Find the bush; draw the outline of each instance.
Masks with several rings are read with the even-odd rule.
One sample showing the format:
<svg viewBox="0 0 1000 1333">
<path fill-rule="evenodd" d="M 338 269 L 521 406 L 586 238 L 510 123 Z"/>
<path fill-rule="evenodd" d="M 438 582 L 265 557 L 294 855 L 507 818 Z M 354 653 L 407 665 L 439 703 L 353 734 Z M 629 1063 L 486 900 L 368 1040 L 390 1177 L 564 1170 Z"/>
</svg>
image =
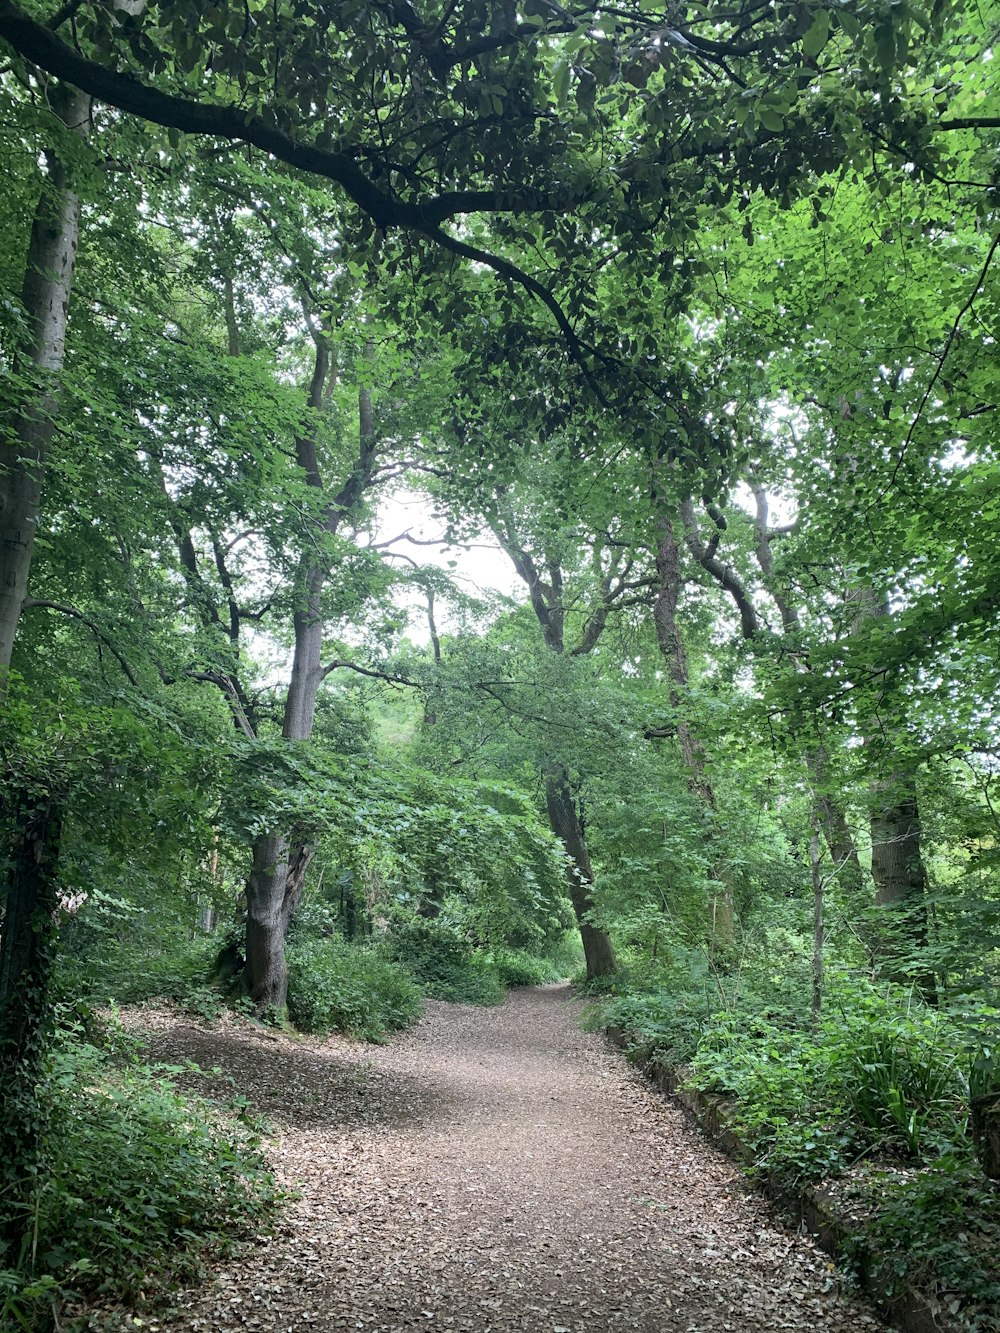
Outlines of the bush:
<svg viewBox="0 0 1000 1333">
<path fill-rule="evenodd" d="M 430 997 L 451 1002 L 494 1005 L 502 1002 L 505 992 L 498 970 L 487 956 L 477 949 L 454 927 L 438 918 L 427 918 L 399 913 L 392 921 L 385 944 L 392 957 L 401 963 Z"/>
<path fill-rule="evenodd" d="M 538 957 L 526 951 L 509 948 L 495 948 L 490 951 L 489 959 L 499 978 L 501 985 L 506 988 L 538 986 L 561 980 L 561 974 L 556 966 L 551 960 Z"/>
<path fill-rule="evenodd" d="M 203 1099 L 176 1091 L 164 1069 L 139 1063 L 133 1051 L 124 1065 L 120 1042 L 116 1061 L 77 1034 L 61 1037 L 51 1054 L 38 1096 L 47 1124 L 43 1166 L 21 1254 L 7 1254 L 0 1275 L 0 1325 L 5 1328 L 42 1329 L 58 1322 L 67 1329 L 66 1304 L 99 1292 L 114 1299 L 134 1299 L 171 1280 L 192 1278 L 199 1272 L 199 1255 L 208 1248 L 227 1249 L 235 1237 L 260 1231 L 281 1197 L 266 1167 L 258 1130 L 243 1113 L 234 1115 Z"/>
<path fill-rule="evenodd" d="M 404 969 L 369 948 L 351 945 L 336 937 L 307 939 L 295 940 L 289 951 L 288 1011 L 292 1022 L 302 1031 L 321 1034 L 337 1030 L 369 1041 L 382 1041 L 389 1032 L 406 1028 L 415 1022 L 421 1011 L 420 993 Z"/>
<path fill-rule="evenodd" d="M 957 1148 L 967 1153 L 965 1084 L 960 1041 L 946 1019 L 918 1004 L 906 1011 L 895 993 L 880 995 L 869 986 L 854 984 L 833 988 L 818 1032 L 782 1029 L 749 1013 L 716 1015 L 702 1038 L 692 1065 L 692 1083 L 699 1088 L 734 1095 L 734 1126 L 753 1149 L 758 1167 L 788 1179 L 819 1179 L 868 1154 L 915 1161 Z"/>
<path fill-rule="evenodd" d="M 663 993 L 647 995 L 628 995 L 616 997 L 603 1010 L 602 1021 L 634 1035 L 636 1039 L 631 1051 L 634 1058 L 672 1068 L 686 1063 L 694 1056 L 709 1016 L 708 1003 L 704 996 L 683 994 L 676 997 Z"/>
<path fill-rule="evenodd" d="M 224 934 L 217 932 L 209 935 L 201 934 L 191 940 L 177 937 L 155 941 L 152 950 L 140 941 L 126 945 L 116 940 L 104 940 L 102 949 L 85 958 L 72 955 L 61 962 L 60 979 L 64 993 L 84 998 L 96 1005 L 140 1003 L 152 999 L 165 999 L 184 1004 L 193 996 L 196 1008 L 206 1004 L 205 992 L 213 989 L 210 983 Z"/>
</svg>

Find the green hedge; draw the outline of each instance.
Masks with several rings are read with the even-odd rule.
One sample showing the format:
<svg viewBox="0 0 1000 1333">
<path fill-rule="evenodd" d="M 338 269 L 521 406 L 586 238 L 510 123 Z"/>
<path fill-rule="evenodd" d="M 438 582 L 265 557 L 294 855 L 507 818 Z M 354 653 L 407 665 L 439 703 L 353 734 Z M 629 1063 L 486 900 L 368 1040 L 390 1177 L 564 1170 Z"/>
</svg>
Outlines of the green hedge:
<svg viewBox="0 0 1000 1333">
<path fill-rule="evenodd" d="M 320 1034 L 338 1030 L 371 1041 L 382 1041 L 388 1033 L 411 1026 L 421 1013 L 421 994 L 405 969 L 370 948 L 351 945 L 336 936 L 297 939 L 289 949 L 288 1011 L 291 1021 L 302 1031 Z"/>
</svg>

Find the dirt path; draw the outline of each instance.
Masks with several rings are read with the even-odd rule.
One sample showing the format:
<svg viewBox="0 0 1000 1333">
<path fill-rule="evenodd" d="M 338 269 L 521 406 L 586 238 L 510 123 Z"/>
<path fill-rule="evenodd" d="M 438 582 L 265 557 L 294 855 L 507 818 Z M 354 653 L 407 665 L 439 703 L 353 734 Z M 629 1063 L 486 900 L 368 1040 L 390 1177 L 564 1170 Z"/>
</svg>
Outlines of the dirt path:
<svg viewBox="0 0 1000 1333">
<path fill-rule="evenodd" d="M 601 1037 L 579 1031 L 577 1009 L 565 987 L 516 992 L 499 1010 L 432 1004 L 419 1028 L 386 1048 L 355 1047 L 343 1042 L 299 1044 L 232 1028 L 212 1033 L 178 1020 L 154 1033 L 154 1055 L 221 1067 L 281 1128 L 275 1159 L 282 1176 L 302 1192 L 284 1237 L 223 1268 L 214 1284 L 180 1296 L 173 1311 L 143 1324 L 155 1330 L 379 1330 L 443 1329 L 482 1333 L 596 1333 L 608 1330 L 691 1333 L 809 1328 L 814 1333 L 860 1333 L 880 1327 L 865 1307 L 839 1294 L 825 1256 L 777 1223 L 766 1204 L 747 1191 L 733 1167 L 704 1143 L 676 1109 L 651 1092 Z"/>
</svg>

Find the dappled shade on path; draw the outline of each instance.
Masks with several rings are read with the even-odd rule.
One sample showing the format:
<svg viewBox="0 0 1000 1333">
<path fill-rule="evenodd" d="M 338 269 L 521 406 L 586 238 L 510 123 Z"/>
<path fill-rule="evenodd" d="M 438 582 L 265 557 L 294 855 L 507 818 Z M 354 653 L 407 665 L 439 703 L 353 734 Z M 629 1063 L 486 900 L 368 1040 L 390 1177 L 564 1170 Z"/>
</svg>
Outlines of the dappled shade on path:
<svg viewBox="0 0 1000 1333">
<path fill-rule="evenodd" d="M 578 1028 L 579 1009 L 564 986 L 516 992 L 497 1010 L 431 1003 L 419 1028 L 385 1048 L 209 1032 L 165 1023 L 154 1037 L 154 1053 L 214 1065 L 282 1125 L 274 1156 L 284 1180 L 302 1192 L 279 1239 L 221 1268 L 214 1283 L 180 1295 L 172 1312 L 145 1320 L 147 1329 L 180 1330 L 433 1329 L 527 1333 L 596 1333 L 600 1330 L 695 1333 L 808 1328 L 816 1333 L 859 1333 L 879 1326 L 865 1306 L 841 1294 L 825 1255 L 777 1223 L 767 1204 L 746 1189 L 734 1168 L 706 1144 L 675 1108 L 650 1091 L 603 1039 Z"/>
</svg>

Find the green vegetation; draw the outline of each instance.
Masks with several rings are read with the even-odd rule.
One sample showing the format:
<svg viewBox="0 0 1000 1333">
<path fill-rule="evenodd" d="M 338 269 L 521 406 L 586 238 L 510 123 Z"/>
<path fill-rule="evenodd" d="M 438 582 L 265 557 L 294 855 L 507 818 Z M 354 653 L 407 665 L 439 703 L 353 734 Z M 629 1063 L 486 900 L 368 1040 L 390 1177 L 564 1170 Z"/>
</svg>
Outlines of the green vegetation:
<svg viewBox="0 0 1000 1333">
<path fill-rule="evenodd" d="M 1000 225 L 994 3 L 864 0 L 566 8 L 552 3 L 154 3 L 101 6 L 6 0 L 0 6 L 0 179 L 0 655 L 0 1262 L 23 1324 L 33 1283 L 57 1282 L 36 1308 L 61 1323 L 74 1255 L 44 1259 L 33 1231 L 75 1197 L 96 1226 L 84 1143 L 49 1131 L 71 1093 L 47 1092 L 65 1044 L 59 1005 L 166 996 L 209 1018 L 230 1003 L 256 1019 L 381 1039 L 416 1018 L 421 996 L 495 1004 L 506 988 L 579 972 L 645 1051 L 730 1096 L 763 1170 L 802 1179 L 899 1168 L 871 1224 L 904 1238 L 919 1269 L 944 1215 L 980 1216 L 1000 1177 L 1000 902 L 997 401 Z M 216 1108 L 179 1102 L 163 1122 L 196 1136 L 198 1171 L 233 1176 L 218 1235 L 257 1217 L 256 1158 L 234 1159 Z M 128 1105 L 174 1105 L 168 1086 L 113 1059 L 80 1081 L 112 1162 L 125 1152 Z M 968 1223 L 969 1281 L 953 1299 L 975 1319 L 989 1304 L 988 1233 Z M 201 1240 L 180 1214 L 170 1236 L 148 1227 L 150 1269 Z M 129 1288 L 129 1268 L 109 1262 L 109 1290 Z"/>
<path fill-rule="evenodd" d="M 172 1283 L 196 1277 L 206 1254 L 228 1251 L 239 1237 L 250 1237 L 268 1226 L 280 1197 L 266 1165 L 259 1128 L 237 1104 L 228 1109 L 176 1089 L 167 1070 L 143 1063 L 138 1049 L 120 1032 L 106 1030 L 98 1046 L 78 1023 L 63 1023 L 59 1040 L 49 1051 L 37 1096 L 44 1120 L 46 1171 L 33 1200 L 34 1210 L 23 1226 L 24 1248 L 0 1274 L 0 1318 L 5 1328 L 31 1330 L 44 1327 L 58 1310 L 62 1327 L 73 1326 L 73 1310 L 99 1292 L 127 1298 L 151 1298 Z"/>
<path fill-rule="evenodd" d="M 857 970 L 857 941 L 828 973 L 819 1016 L 810 1020 L 809 938 L 786 930 L 748 936 L 737 964 L 713 968 L 701 957 L 677 951 L 671 966 L 641 966 L 619 978 L 620 993 L 595 1005 L 590 1022 L 610 1022 L 631 1034 L 630 1058 L 679 1071 L 685 1086 L 720 1098 L 725 1123 L 743 1145 L 749 1170 L 783 1192 L 819 1184 L 861 1227 L 844 1254 L 845 1261 L 869 1264 L 868 1249 L 876 1251 L 880 1273 L 894 1292 L 902 1281 L 920 1283 L 937 1307 L 972 1329 L 992 1330 L 998 1292 L 996 1187 L 982 1172 L 994 1169 L 972 1129 L 970 1112 L 975 1088 L 999 1086 L 993 1040 L 1000 1014 L 981 1002 L 928 1005 L 913 988 L 875 983 Z"/>
</svg>

